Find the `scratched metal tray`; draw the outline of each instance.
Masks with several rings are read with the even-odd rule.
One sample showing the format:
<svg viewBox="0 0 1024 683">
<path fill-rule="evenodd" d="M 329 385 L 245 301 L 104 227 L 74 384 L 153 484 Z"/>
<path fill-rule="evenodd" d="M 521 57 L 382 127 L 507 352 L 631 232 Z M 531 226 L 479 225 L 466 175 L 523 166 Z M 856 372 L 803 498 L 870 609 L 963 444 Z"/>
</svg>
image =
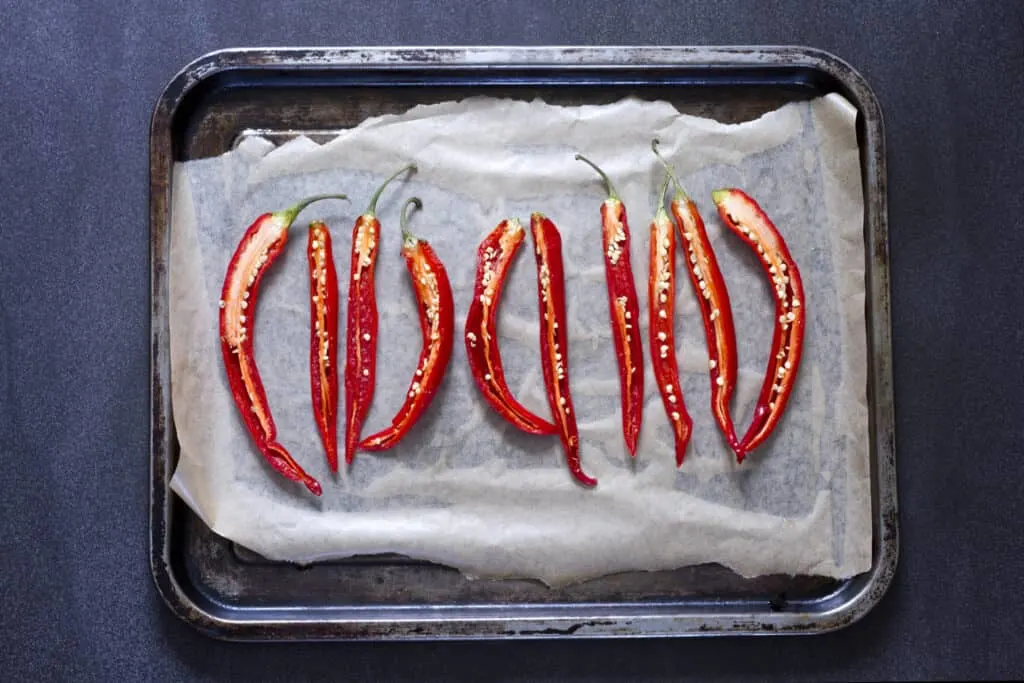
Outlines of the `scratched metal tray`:
<svg viewBox="0 0 1024 683">
<path fill-rule="evenodd" d="M 884 139 L 879 103 L 862 77 L 834 55 L 803 48 L 609 48 L 249 49 L 217 52 L 193 62 L 171 81 L 156 104 L 151 131 L 152 422 L 151 566 L 158 591 L 174 613 L 206 634 L 227 639 L 408 639 L 638 636 L 814 633 L 839 629 L 859 619 L 881 599 L 892 578 L 898 553 Z M 362 557 L 304 567 L 268 561 L 212 533 L 168 488 L 178 449 L 172 417 L 168 335 L 168 274 L 169 212 L 173 162 L 222 154 L 247 132 L 256 131 L 279 140 L 301 133 L 316 137 L 353 126 L 370 116 L 404 111 L 412 106 L 484 93 L 528 99 L 539 96 L 552 103 L 607 103 L 627 95 L 671 101 L 682 111 L 732 122 L 748 120 L 788 102 L 830 92 L 840 92 L 857 107 L 865 210 L 865 262 L 873 522 L 873 564 L 870 571 L 845 581 L 809 576 L 774 575 L 747 580 L 713 563 L 653 573 L 623 573 L 556 590 L 525 580 L 466 580 L 454 569 L 393 555 Z"/>
</svg>

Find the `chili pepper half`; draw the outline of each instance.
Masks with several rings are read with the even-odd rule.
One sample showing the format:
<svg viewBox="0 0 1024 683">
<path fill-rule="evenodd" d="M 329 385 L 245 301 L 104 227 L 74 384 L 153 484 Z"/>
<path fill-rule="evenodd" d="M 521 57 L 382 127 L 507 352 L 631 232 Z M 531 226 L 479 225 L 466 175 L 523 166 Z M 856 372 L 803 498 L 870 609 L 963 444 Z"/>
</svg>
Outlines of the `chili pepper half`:
<svg viewBox="0 0 1024 683">
<path fill-rule="evenodd" d="M 550 407 L 558 425 L 570 472 L 581 483 L 588 486 L 596 486 L 597 480 L 583 473 L 579 453 L 579 441 L 577 425 L 570 393 L 568 351 L 568 339 L 565 327 L 566 316 L 562 251 L 560 234 L 553 222 L 542 214 L 534 212 L 531 216 L 531 233 L 535 242 L 540 316 L 540 343 L 543 373 Z"/>
<path fill-rule="evenodd" d="M 360 432 L 371 403 L 374 389 L 378 324 L 375 288 L 375 270 L 379 241 L 380 223 L 376 216 L 376 204 L 384 189 L 389 183 L 403 173 L 416 170 L 416 166 L 410 163 L 384 181 L 371 198 L 367 211 L 356 220 L 353 230 L 350 280 L 347 304 L 347 358 L 344 376 L 346 398 L 345 460 L 348 465 L 353 461 L 360 438 Z"/>
<path fill-rule="evenodd" d="M 793 389 L 801 357 L 806 318 L 802 278 L 783 238 L 767 215 L 753 199 L 739 189 L 714 190 L 712 197 L 726 226 L 757 252 L 760 262 L 774 289 L 776 323 L 766 375 L 754 412 L 752 422 L 741 443 L 741 447 L 748 452 L 758 447 L 772 432 L 778 424 Z"/>
<path fill-rule="evenodd" d="M 363 440 L 359 448 L 370 451 L 381 451 L 393 447 L 404 437 L 428 407 L 444 376 L 452 352 L 454 328 L 454 306 L 451 286 L 444 266 L 429 243 L 414 236 L 406 228 L 408 207 L 412 205 L 422 209 L 421 199 L 413 197 L 406 202 L 401 215 L 401 226 L 403 238 L 402 254 L 411 277 L 420 315 L 423 346 L 414 375 L 402 406 L 392 421 L 391 426 Z"/>
<path fill-rule="evenodd" d="M 668 179 L 667 175 L 665 183 L 661 188 L 658 201 L 659 205 L 650 226 L 650 266 L 648 300 L 649 304 L 649 341 L 654 374 L 664 406 L 674 434 L 677 467 L 682 465 L 688 443 L 692 433 L 692 420 L 686 409 L 679 380 L 674 331 L 675 276 L 675 236 L 670 218 L 663 205 Z"/>
<path fill-rule="evenodd" d="M 224 362 L 232 395 L 247 428 L 262 455 L 273 468 L 288 479 L 301 482 L 315 495 L 321 495 L 321 485 L 302 468 L 276 439 L 276 428 L 255 362 L 253 340 L 256 300 L 263 275 L 283 250 L 291 226 L 299 212 L 312 203 L 328 198 L 345 199 L 345 195 L 319 195 L 304 199 L 290 208 L 259 216 L 247 229 L 229 262 L 219 303 L 219 331 Z"/>
<path fill-rule="evenodd" d="M 506 382 L 499 350 L 497 332 L 498 306 L 508 271 L 525 236 L 525 231 L 517 218 L 503 220 L 483 240 L 478 248 L 474 291 L 465 326 L 465 344 L 470 367 L 475 383 L 490 406 L 507 421 L 524 432 L 537 435 L 557 434 L 558 427 L 530 411 L 515 399 Z"/>
<path fill-rule="evenodd" d="M 629 454 L 634 457 L 641 427 L 643 402 L 643 372 L 638 372 L 638 366 L 642 370 L 643 361 L 641 335 L 632 327 L 639 319 L 639 307 L 630 257 L 630 233 L 625 206 L 605 172 L 584 156 L 577 154 L 574 158 L 591 166 L 603 179 L 608 195 L 601 206 L 603 248 L 612 334 L 619 372 L 623 434 Z"/>
<path fill-rule="evenodd" d="M 332 472 L 337 472 L 337 420 L 338 388 L 337 367 L 338 283 L 333 258 L 331 237 L 327 227 L 321 220 L 310 223 L 307 244 L 307 258 L 311 280 L 311 315 L 310 368 L 311 388 L 314 416 L 325 450 L 328 463 Z"/>
<path fill-rule="evenodd" d="M 703 222 L 695 204 L 686 194 L 670 166 L 657 150 L 658 139 L 652 140 L 652 149 L 664 166 L 676 189 L 670 204 L 671 212 L 686 249 L 686 264 L 700 308 L 708 347 L 712 413 L 721 431 L 740 462 L 745 458 L 745 452 L 736 436 L 729 407 L 737 376 L 736 340 L 728 292 Z"/>
</svg>

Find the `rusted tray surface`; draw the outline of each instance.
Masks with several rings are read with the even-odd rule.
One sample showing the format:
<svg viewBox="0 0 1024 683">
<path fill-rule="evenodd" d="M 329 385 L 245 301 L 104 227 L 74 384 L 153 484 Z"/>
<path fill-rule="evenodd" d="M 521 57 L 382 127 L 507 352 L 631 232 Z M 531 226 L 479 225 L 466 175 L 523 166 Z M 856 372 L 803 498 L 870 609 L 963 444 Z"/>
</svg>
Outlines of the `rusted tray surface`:
<svg viewBox="0 0 1024 683">
<path fill-rule="evenodd" d="M 838 629 L 860 618 L 879 601 L 891 581 L 898 553 L 884 135 L 878 102 L 863 78 L 835 56 L 804 48 L 544 48 L 250 49 L 215 52 L 192 63 L 171 81 L 157 103 L 151 127 L 152 428 L 151 565 L 158 591 L 176 614 L 203 632 L 221 638 L 270 640 L 641 636 L 814 633 Z M 212 533 L 169 489 L 177 452 L 171 408 L 168 324 L 168 254 L 172 163 L 220 154 L 253 130 L 279 143 L 301 133 L 317 139 L 376 115 L 402 112 L 413 106 L 481 94 L 528 99 L 539 97 L 556 104 L 607 103 L 628 95 L 670 101 L 682 112 L 733 122 L 749 120 L 791 101 L 811 98 L 838 91 L 857 108 L 865 213 L 865 262 L 873 522 L 873 565 L 869 572 L 845 581 L 809 576 L 769 576 L 746 580 L 720 565 L 702 565 L 670 571 L 622 573 L 555 590 L 524 580 L 469 580 L 453 569 L 392 555 L 355 558 L 305 567 L 271 562 Z"/>
</svg>

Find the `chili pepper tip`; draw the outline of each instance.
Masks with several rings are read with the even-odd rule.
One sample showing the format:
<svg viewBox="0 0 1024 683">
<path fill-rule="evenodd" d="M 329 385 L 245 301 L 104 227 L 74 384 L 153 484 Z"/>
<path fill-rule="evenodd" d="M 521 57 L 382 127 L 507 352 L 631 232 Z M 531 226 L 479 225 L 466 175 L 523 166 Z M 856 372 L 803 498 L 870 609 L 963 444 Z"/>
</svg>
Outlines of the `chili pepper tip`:
<svg viewBox="0 0 1024 683">
<path fill-rule="evenodd" d="M 588 475 L 578 466 L 574 467 L 570 467 L 570 471 L 573 477 L 581 484 L 588 487 L 594 487 L 598 484 L 598 480 Z"/>
<path fill-rule="evenodd" d="M 592 167 L 602 178 L 606 186 L 606 190 L 610 199 L 620 201 L 619 196 L 614 187 L 611 181 L 604 171 L 593 162 L 581 154 L 577 153 L 574 158 Z"/>
</svg>

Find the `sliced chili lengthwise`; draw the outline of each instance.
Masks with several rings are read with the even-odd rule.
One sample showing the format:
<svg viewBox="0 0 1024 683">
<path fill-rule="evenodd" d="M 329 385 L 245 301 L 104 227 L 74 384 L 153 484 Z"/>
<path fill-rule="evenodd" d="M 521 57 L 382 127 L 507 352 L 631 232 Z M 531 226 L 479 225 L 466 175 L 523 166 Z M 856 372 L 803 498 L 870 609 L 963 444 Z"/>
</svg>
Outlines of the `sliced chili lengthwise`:
<svg viewBox="0 0 1024 683">
<path fill-rule="evenodd" d="M 311 283 L 311 310 L 310 370 L 312 401 L 315 421 L 323 443 L 328 463 L 332 472 L 336 472 L 338 467 L 337 448 L 337 408 L 338 402 L 337 343 L 339 295 L 337 277 L 333 259 L 331 236 L 327 227 L 323 222 L 315 221 L 310 224 L 307 245 L 307 258 Z"/>
<path fill-rule="evenodd" d="M 721 431 L 740 462 L 745 458 L 745 451 L 736 435 L 730 412 L 730 403 L 737 379 L 736 339 L 728 292 L 703 222 L 695 204 L 684 191 L 670 166 L 657 150 L 658 140 L 653 140 L 652 149 L 664 165 L 676 189 L 670 204 L 671 212 L 685 247 L 685 263 L 696 294 L 703 321 L 709 357 L 712 413 Z"/>
<path fill-rule="evenodd" d="M 321 485 L 303 469 L 277 440 L 276 428 L 254 358 L 253 336 L 256 300 L 263 275 L 280 254 L 286 243 L 289 229 L 300 211 L 312 203 L 330 198 L 345 199 L 345 195 L 320 195 L 307 198 L 287 209 L 261 215 L 246 230 L 228 265 L 220 299 L 219 329 L 223 357 L 232 396 L 245 424 L 260 452 L 271 466 L 286 478 L 303 483 L 314 495 L 321 495 Z"/>
<path fill-rule="evenodd" d="M 363 440 L 359 446 L 362 450 L 381 451 L 393 447 L 405 436 L 426 410 L 444 377 L 452 353 L 454 329 L 454 306 L 451 286 L 444 266 L 429 243 L 414 236 L 407 229 L 407 210 L 412 205 L 422 209 L 422 202 L 417 198 L 410 198 L 402 209 L 401 223 L 403 239 L 402 254 L 411 278 L 418 306 L 423 345 L 414 375 L 402 406 L 387 428 Z"/>
<path fill-rule="evenodd" d="M 679 380 L 674 331 L 675 277 L 675 263 L 676 243 L 672 223 L 663 205 L 668 178 L 658 194 L 659 205 L 650 226 L 650 264 L 648 297 L 649 307 L 649 342 L 654 374 L 664 406 L 674 434 L 677 467 L 682 465 L 687 447 L 692 433 L 692 419 L 686 409 Z"/>
<path fill-rule="evenodd" d="M 504 220 L 482 240 L 477 252 L 477 264 L 474 291 L 465 326 L 465 344 L 472 376 L 487 403 L 508 422 L 524 432 L 537 435 L 555 434 L 559 431 L 558 427 L 530 411 L 516 400 L 507 384 L 500 355 L 497 332 L 498 307 L 508 271 L 525 236 L 525 231 L 517 218 Z"/>
<path fill-rule="evenodd" d="M 353 460 L 359 443 L 361 429 L 372 400 L 375 379 L 378 321 L 375 287 L 375 269 L 380 236 L 380 223 L 376 216 L 376 204 L 385 187 L 399 175 L 416 169 L 415 164 L 410 164 L 389 177 L 375 192 L 365 213 L 358 217 L 353 228 L 350 280 L 347 304 L 347 355 L 344 379 L 346 396 L 345 459 L 350 464 Z"/>
<path fill-rule="evenodd" d="M 642 419 L 644 380 L 641 334 L 634 327 L 639 319 L 639 307 L 630 255 L 630 231 L 625 207 L 610 180 L 603 170 L 584 156 L 577 154 L 574 158 L 591 166 L 603 179 L 608 195 L 601 206 L 603 252 L 609 301 L 609 310 L 614 346 L 619 371 L 623 435 L 630 455 L 635 457 Z"/>
<path fill-rule="evenodd" d="M 578 430 L 570 390 L 564 283 L 564 274 L 560 233 L 553 222 L 541 213 L 533 213 L 531 217 L 531 232 L 535 244 L 540 315 L 540 343 L 543 373 L 550 407 L 557 423 L 570 472 L 581 483 L 587 486 L 594 486 L 598 481 L 583 472 L 580 459 Z"/>
<path fill-rule="evenodd" d="M 799 271 L 783 238 L 769 218 L 752 198 L 737 188 L 713 191 L 712 197 L 726 226 L 756 252 L 763 269 L 770 280 L 774 292 L 776 320 L 767 371 L 755 409 L 751 425 L 741 441 L 743 451 L 752 451 L 767 439 L 779 422 L 793 389 L 801 357 L 806 319 L 803 286 Z"/>
</svg>

